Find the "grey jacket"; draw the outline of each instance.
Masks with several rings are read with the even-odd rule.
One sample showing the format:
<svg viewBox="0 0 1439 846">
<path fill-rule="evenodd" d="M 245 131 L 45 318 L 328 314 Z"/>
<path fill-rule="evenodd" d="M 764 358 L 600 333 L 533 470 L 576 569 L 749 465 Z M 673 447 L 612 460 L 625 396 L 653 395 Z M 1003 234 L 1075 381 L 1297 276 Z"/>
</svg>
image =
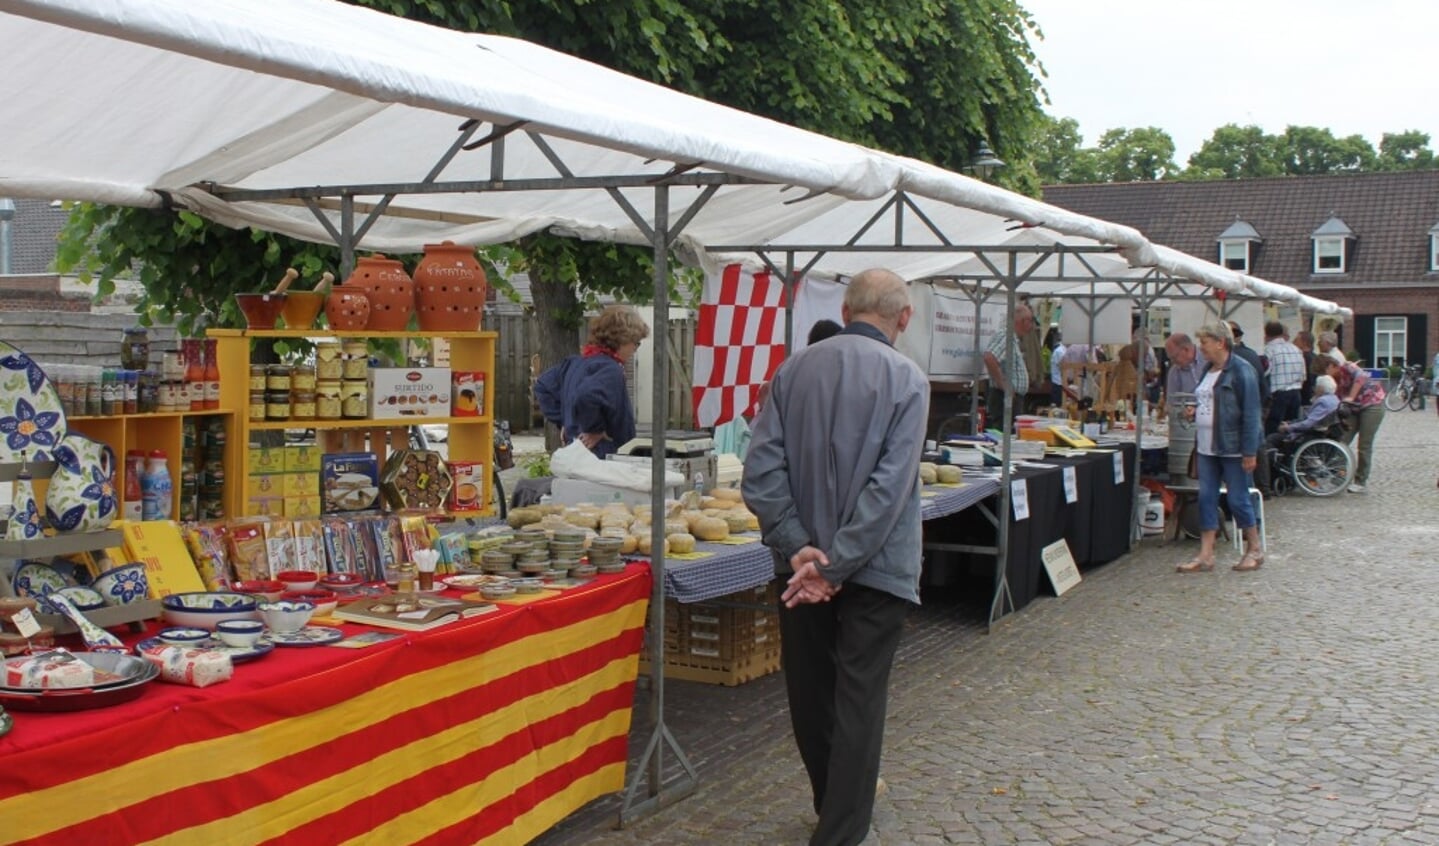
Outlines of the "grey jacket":
<svg viewBox="0 0 1439 846">
<path fill-rule="evenodd" d="M 742 489 L 745 502 L 759 517 L 763 539 L 774 553 L 777 573 L 790 574 L 789 558 L 807 544 L 824 551 L 831 562 L 821 571 L 830 583 L 854 582 L 918 603 L 922 532 L 918 472 L 928 412 L 929 385 L 923 372 L 870 324 L 853 323 L 840 334 L 807 348 L 785 362 L 772 379 L 769 399 L 755 421 L 753 437 L 745 463 Z"/>
</svg>

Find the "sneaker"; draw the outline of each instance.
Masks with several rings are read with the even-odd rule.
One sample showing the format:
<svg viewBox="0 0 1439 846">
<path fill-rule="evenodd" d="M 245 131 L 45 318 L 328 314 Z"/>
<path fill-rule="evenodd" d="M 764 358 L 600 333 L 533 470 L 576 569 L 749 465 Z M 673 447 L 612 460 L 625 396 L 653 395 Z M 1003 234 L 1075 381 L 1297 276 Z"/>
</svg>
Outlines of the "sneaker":
<svg viewBox="0 0 1439 846">
<path fill-rule="evenodd" d="M 1364 493 L 1366 489 L 1365 485 L 1355 483 L 1349 485 L 1347 489 L 1349 493 Z"/>
</svg>

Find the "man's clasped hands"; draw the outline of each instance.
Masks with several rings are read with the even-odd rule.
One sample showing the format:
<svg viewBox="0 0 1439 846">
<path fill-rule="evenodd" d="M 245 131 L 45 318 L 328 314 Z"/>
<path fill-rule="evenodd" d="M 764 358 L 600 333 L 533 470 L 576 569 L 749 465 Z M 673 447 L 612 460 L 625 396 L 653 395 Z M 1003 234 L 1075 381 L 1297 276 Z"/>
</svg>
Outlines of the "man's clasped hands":
<svg viewBox="0 0 1439 846">
<path fill-rule="evenodd" d="M 800 604 L 811 604 L 829 601 L 842 588 L 841 584 L 833 584 L 824 578 L 819 568 L 829 565 L 828 557 L 823 551 L 812 546 L 806 546 L 789 558 L 794 575 L 788 580 L 786 589 L 781 598 L 787 607 L 792 608 Z"/>
</svg>

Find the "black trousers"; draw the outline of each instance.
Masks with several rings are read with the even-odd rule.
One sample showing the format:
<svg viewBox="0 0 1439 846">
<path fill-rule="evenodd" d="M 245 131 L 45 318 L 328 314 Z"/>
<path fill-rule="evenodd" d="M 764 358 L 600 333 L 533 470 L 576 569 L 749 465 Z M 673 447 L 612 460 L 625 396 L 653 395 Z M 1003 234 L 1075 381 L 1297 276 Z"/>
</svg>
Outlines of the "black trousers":
<svg viewBox="0 0 1439 846">
<path fill-rule="evenodd" d="M 869 831 L 879 770 L 887 702 L 888 679 L 909 602 L 887 593 L 848 583 L 830 602 L 779 609 L 783 666 L 794 735 L 812 786 L 814 807 L 820 818 L 810 841 L 811 846 L 853 846 L 863 840 Z"/>
<path fill-rule="evenodd" d="M 1300 419 L 1301 393 L 1299 389 L 1276 391 L 1272 393 L 1265 421 L 1264 429 L 1266 436 L 1278 432 L 1279 423 Z"/>
</svg>

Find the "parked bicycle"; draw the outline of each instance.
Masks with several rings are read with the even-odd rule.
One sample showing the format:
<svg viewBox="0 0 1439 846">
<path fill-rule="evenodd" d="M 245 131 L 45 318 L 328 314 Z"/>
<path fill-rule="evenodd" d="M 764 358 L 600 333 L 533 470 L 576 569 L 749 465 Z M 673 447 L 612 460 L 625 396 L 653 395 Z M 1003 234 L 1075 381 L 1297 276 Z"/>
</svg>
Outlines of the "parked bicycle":
<svg viewBox="0 0 1439 846">
<path fill-rule="evenodd" d="M 1386 393 L 1385 406 L 1389 411 L 1399 411 L 1407 407 L 1413 410 L 1422 410 L 1424 401 L 1420 386 L 1423 367 L 1419 364 L 1414 364 L 1405 367 L 1399 381 Z"/>
</svg>

